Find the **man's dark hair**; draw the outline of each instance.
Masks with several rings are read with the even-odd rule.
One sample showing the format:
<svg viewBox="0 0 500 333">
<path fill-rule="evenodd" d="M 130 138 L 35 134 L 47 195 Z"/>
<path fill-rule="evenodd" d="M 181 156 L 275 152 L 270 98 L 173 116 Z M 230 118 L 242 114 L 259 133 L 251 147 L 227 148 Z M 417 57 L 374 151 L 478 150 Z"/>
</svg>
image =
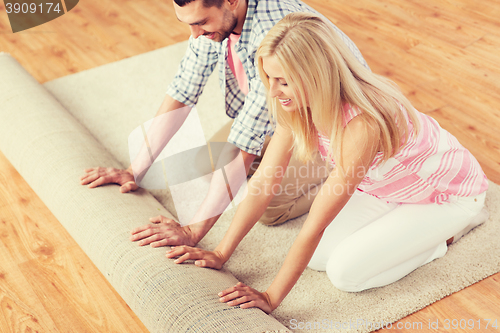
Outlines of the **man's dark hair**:
<svg viewBox="0 0 500 333">
<path fill-rule="evenodd" d="M 215 6 L 220 9 L 222 5 L 225 0 L 174 0 L 177 5 L 181 7 L 190 3 L 194 1 L 202 1 L 205 8 L 209 8 Z"/>
</svg>

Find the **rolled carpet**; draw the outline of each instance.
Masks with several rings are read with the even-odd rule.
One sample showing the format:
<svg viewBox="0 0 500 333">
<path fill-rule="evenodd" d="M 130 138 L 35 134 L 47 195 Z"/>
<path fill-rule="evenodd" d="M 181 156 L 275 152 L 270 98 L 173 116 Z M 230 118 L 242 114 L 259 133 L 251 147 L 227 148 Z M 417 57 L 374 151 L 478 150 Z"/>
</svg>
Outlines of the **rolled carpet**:
<svg viewBox="0 0 500 333">
<path fill-rule="evenodd" d="M 177 265 L 165 258 L 165 248 L 140 247 L 129 241 L 130 230 L 142 224 L 154 214 L 173 216 L 146 190 L 141 190 L 131 195 L 121 195 L 115 186 L 105 186 L 92 190 L 79 184 L 79 177 L 84 169 L 93 166 L 106 166 L 123 167 L 94 137 L 81 123 L 77 120 L 41 85 L 28 74 L 13 58 L 6 54 L 0 54 L 0 149 L 117 291 L 151 332 L 284 332 L 288 330 L 274 318 L 257 309 L 245 310 L 218 302 L 218 292 L 237 283 L 237 279 L 226 270 L 201 269 L 192 265 Z"/>
</svg>

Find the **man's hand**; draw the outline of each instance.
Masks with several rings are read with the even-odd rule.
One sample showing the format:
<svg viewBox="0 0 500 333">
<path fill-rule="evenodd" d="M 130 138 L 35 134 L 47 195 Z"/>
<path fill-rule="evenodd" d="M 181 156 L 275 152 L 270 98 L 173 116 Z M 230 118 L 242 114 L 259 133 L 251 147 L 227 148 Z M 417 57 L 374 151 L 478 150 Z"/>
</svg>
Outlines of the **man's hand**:
<svg viewBox="0 0 500 333">
<path fill-rule="evenodd" d="M 271 303 L 269 295 L 265 292 L 262 293 L 240 282 L 238 282 L 235 286 L 227 289 L 223 291 L 218 294 L 220 302 L 226 303 L 230 306 L 240 305 L 240 308 L 250 308 L 255 307 L 259 308 L 268 314 L 272 312 L 275 307 Z"/>
<path fill-rule="evenodd" d="M 227 260 L 219 251 L 209 251 L 198 248 L 187 246 L 178 246 L 173 248 L 167 252 L 166 257 L 172 259 L 175 257 L 180 257 L 174 261 L 177 265 L 187 260 L 196 260 L 195 263 L 196 266 L 208 268 L 221 269 L 223 265 Z"/>
<path fill-rule="evenodd" d="M 121 186 L 120 189 L 121 193 L 125 193 L 130 191 L 134 191 L 138 189 L 138 186 L 135 181 L 133 173 L 130 169 L 125 170 L 121 169 L 109 168 L 95 167 L 97 168 L 91 168 L 84 170 L 85 174 L 80 179 L 82 185 L 88 185 L 89 188 L 95 188 L 95 187 L 107 184 L 117 184 Z"/>
<path fill-rule="evenodd" d="M 131 241 L 139 241 L 138 245 L 142 246 L 150 244 L 153 247 L 183 245 L 195 246 L 198 242 L 195 238 L 194 234 L 189 226 L 190 225 L 182 227 L 180 224 L 173 220 L 160 215 L 150 219 L 151 224 L 146 225 L 136 228 L 131 231 Z"/>
</svg>

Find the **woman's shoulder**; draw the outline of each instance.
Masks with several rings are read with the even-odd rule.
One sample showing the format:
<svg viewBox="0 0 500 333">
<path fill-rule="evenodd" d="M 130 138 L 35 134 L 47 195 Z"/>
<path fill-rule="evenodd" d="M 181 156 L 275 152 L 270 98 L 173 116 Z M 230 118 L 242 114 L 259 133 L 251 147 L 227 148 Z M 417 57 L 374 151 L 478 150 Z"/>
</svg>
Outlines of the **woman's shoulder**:
<svg viewBox="0 0 500 333">
<path fill-rule="evenodd" d="M 359 107 L 348 102 L 343 103 L 344 121 L 344 127 L 346 127 L 348 123 L 352 121 L 355 117 L 362 114 L 362 112 L 360 108 Z"/>
</svg>

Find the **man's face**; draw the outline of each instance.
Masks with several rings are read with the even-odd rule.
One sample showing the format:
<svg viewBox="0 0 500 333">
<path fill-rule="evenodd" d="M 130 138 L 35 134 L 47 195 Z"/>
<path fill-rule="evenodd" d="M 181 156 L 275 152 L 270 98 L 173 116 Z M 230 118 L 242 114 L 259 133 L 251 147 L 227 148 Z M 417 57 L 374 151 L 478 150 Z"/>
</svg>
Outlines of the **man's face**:
<svg viewBox="0 0 500 333">
<path fill-rule="evenodd" d="M 227 1 L 224 2 L 220 9 L 215 6 L 206 9 L 203 5 L 202 0 L 196 0 L 182 7 L 178 6 L 174 1 L 174 8 L 178 19 L 183 22 L 189 25 L 191 30 L 191 34 L 195 39 L 202 35 L 217 42 L 221 42 L 230 35 L 237 25 L 237 19 Z"/>
</svg>

